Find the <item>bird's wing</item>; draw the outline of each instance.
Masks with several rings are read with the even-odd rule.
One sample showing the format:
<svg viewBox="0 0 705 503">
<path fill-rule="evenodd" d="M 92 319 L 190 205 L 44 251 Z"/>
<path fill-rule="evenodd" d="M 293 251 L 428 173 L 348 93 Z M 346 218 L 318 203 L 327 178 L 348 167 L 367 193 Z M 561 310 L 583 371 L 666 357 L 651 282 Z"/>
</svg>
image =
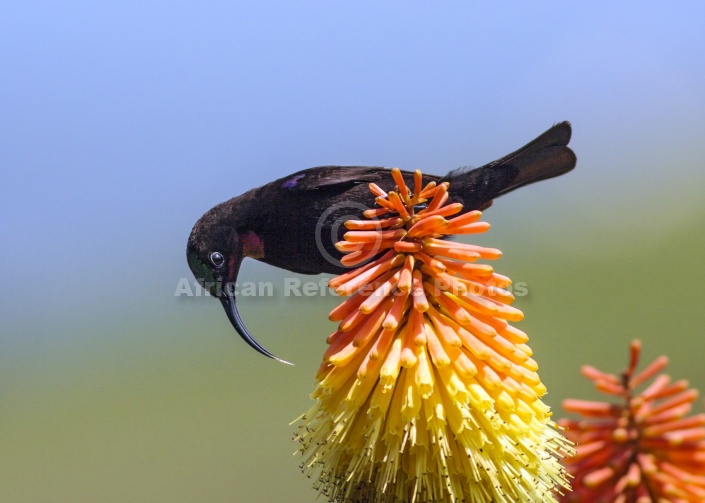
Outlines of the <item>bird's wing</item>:
<svg viewBox="0 0 705 503">
<path fill-rule="evenodd" d="M 391 178 L 388 168 L 368 166 L 321 166 L 300 171 L 279 180 L 274 184 L 293 193 L 310 191 L 323 192 L 343 192 L 357 185 L 373 183 L 378 183 L 386 178 Z"/>
</svg>

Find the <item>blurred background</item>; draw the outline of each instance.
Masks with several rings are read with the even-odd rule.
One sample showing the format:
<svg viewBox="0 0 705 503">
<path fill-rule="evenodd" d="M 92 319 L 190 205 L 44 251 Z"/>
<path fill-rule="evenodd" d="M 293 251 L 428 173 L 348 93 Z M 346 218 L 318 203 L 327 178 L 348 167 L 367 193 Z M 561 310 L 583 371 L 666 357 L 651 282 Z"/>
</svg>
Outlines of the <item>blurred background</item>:
<svg viewBox="0 0 705 503">
<path fill-rule="evenodd" d="M 400 2 L 128 2 L 5 2 L 0 8 L 0 212 L 2 299 L 0 303 L 0 500 L 9 502 L 314 501 L 316 494 L 299 470 L 290 422 L 310 407 L 315 373 L 333 325 L 326 319 L 337 298 L 283 296 L 284 272 L 249 260 L 244 262 L 241 281 L 271 281 L 276 295 L 269 298 L 241 297 L 239 309 L 250 330 L 266 348 L 297 365 L 290 368 L 256 354 L 234 333 L 217 300 L 175 295 L 180 278 L 192 279 L 185 258 L 185 243 L 194 222 L 214 204 L 302 168 L 328 164 L 387 165 L 440 174 L 462 165 L 481 165 L 515 150 L 560 120 L 571 120 L 578 165 L 574 173 L 503 196 L 484 215 L 494 227 L 481 241 L 505 251 L 495 269 L 528 286 L 528 294 L 515 303 L 527 316 L 519 326 L 527 332 L 556 417 L 564 397 L 597 397 L 578 369 L 585 362 L 615 373 L 626 366 L 629 340 L 643 339 L 645 363 L 663 352 L 671 357 L 670 374 L 704 390 L 702 313 L 705 282 L 705 77 L 703 5 L 693 2 L 674 6 L 635 2 L 579 5 Z"/>
</svg>

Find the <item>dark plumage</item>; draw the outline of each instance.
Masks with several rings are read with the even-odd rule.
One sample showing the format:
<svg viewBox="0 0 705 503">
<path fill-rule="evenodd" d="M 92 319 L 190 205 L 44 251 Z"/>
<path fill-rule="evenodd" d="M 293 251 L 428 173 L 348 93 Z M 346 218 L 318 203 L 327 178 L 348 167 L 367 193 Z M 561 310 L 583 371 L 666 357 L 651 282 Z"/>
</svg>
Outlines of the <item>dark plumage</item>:
<svg viewBox="0 0 705 503">
<path fill-rule="evenodd" d="M 259 351 L 274 357 L 253 340 L 238 317 L 234 295 L 218 287 L 224 283 L 235 283 L 241 260 L 247 255 L 277 267 L 304 274 L 340 273 L 346 270 L 338 261 L 342 255 L 332 244 L 341 240 L 345 229 L 342 222 L 351 218 L 360 219 L 362 210 L 375 207 L 374 197 L 368 189 L 369 183 L 375 183 L 387 191 L 393 190 L 394 184 L 388 168 L 353 166 L 324 166 L 300 171 L 245 193 L 211 208 L 195 225 L 188 240 L 187 253 L 189 264 L 196 278 L 220 299 L 236 329 L 245 340 Z M 574 152 L 567 147 L 571 134 L 570 124 L 562 121 L 514 153 L 476 169 L 460 168 L 441 177 L 424 173 L 424 181 L 450 182 L 451 201 L 464 204 L 463 212 L 487 208 L 494 198 L 525 185 L 564 174 L 574 168 L 576 161 Z M 413 186 L 413 172 L 402 172 L 408 185 Z"/>
</svg>

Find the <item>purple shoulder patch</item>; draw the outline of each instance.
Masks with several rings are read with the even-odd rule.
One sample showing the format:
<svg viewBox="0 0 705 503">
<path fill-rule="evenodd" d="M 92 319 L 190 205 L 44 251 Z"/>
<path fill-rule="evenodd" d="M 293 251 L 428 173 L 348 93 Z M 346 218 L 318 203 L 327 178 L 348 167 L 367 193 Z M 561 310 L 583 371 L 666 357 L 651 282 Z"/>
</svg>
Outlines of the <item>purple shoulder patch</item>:
<svg viewBox="0 0 705 503">
<path fill-rule="evenodd" d="M 298 180 L 299 180 L 305 176 L 305 174 L 299 174 L 288 180 L 282 184 L 282 188 L 286 188 L 288 189 L 292 188 L 297 184 Z"/>
</svg>

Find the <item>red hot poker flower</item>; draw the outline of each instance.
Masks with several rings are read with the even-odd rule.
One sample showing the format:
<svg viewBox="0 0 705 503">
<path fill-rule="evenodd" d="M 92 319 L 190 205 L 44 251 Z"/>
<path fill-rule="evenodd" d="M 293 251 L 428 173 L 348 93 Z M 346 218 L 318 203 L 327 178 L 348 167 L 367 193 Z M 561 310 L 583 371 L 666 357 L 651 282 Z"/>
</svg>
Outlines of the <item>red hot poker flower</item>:
<svg viewBox="0 0 705 503">
<path fill-rule="evenodd" d="M 651 502 L 700 503 L 705 502 L 705 413 L 687 417 L 698 394 L 683 380 L 672 382 L 668 375 L 660 373 L 669 362 L 665 356 L 659 357 L 640 372 L 636 374 L 641 348 L 641 342 L 636 340 L 631 343 L 629 367 L 619 376 L 602 372 L 590 366 L 583 367 L 582 374 L 593 382 L 599 391 L 619 398 L 619 403 L 613 403 L 570 399 L 563 402 L 564 410 L 584 416 L 580 420 L 564 419 L 558 423 L 567 430 L 566 436 L 577 444 L 577 455 L 566 461 L 566 466 L 574 478 L 573 492 L 562 497 L 563 502 L 584 502 L 647 503 Z M 641 393 L 635 391 L 649 380 L 653 381 Z"/>
<path fill-rule="evenodd" d="M 500 250 L 444 240 L 448 235 L 480 233 L 489 229 L 478 210 L 461 214 L 462 204 L 448 202 L 448 183 L 422 185 L 421 173 L 416 171 L 413 190 L 407 186 L 398 169 L 392 171 L 398 190 L 387 193 L 374 184 L 370 186 L 380 208 L 364 212 L 365 220 L 346 221 L 347 232 L 337 248 L 346 254 L 341 262 L 357 268 L 328 282 L 332 289 L 348 298 L 329 314 L 340 325 L 328 338 L 329 345 L 317 376 L 316 404 L 302 419 L 297 437 L 304 457 L 303 470 L 317 480 L 316 486 L 330 501 L 350 503 L 446 502 L 462 503 L 556 502 L 555 493 L 567 485 L 566 474 L 558 459 L 572 451 L 568 443 L 554 427 L 548 407 L 540 399 L 546 390 L 539 378 L 526 335 L 509 323 L 522 320 L 523 313 L 510 305 L 515 298 L 507 289 L 511 281 L 477 259 L 499 259 Z"/>
</svg>

